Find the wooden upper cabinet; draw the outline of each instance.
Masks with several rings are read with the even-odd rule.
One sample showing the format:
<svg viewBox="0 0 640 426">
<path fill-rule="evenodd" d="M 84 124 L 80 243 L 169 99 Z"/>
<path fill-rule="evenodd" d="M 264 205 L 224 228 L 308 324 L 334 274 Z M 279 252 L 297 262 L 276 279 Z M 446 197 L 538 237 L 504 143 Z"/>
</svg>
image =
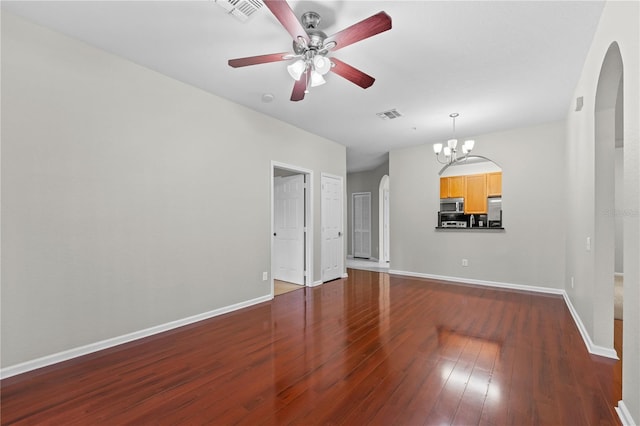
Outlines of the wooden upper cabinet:
<svg viewBox="0 0 640 426">
<path fill-rule="evenodd" d="M 464 197 L 465 181 L 465 176 L 453 176 L 449 178 L 449 198 L 459 198 Z"/>
<path fill-rule="evenodd" d="M 445 198 L 449 198 L 449 178 L 447 177 L 444 177 L 440 178 L 440 197 L 441 199 Z"/>
<path fill-rule="evenodd" d="M 493 173 L 487 173 L 487 195 L 491 197 L 492 196 L 502 196 L 502 172 L 495 172 Z"/>
<path fill-rule="evenodd" d="M 464 176 L 465 182 L 465 191 L 464 196 L 465 200 L 464 205 L 464 212 L 467 214 L 483 214 L 487 213 L 487 174 L 478 174 L 476 175 L 470 175 Z"/>
<path fill-rule="evenodd" d="M 440 178 L 440 198 L 460 198 L 464 197 L 465 180 L 465 176 L 453 176 L 449 177 L 444 177 Z"/>
</svg>

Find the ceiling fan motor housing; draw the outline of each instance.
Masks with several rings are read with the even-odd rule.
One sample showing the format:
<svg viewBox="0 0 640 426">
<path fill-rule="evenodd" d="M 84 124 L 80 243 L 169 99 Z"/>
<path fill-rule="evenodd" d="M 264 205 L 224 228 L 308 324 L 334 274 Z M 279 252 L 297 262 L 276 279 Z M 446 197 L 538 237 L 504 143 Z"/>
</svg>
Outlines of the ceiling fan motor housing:
<svg viewBox="0 0 640 426">
<path fill-rule="evenodd" d="M 305 54 L 310 49 L 318 52 L 324 48 L 324 40 L 328 37 L 324 32 L 317 29 L 317 26 L 320 21 L 320 15 L 315 12 L 311 11 L 303 14 L 301 18 L 301 22 L 309 38 L 308 44 L 304 39 L 293 40 L 293 49 L 296 54 L 301 55 Z"/>
</svg>

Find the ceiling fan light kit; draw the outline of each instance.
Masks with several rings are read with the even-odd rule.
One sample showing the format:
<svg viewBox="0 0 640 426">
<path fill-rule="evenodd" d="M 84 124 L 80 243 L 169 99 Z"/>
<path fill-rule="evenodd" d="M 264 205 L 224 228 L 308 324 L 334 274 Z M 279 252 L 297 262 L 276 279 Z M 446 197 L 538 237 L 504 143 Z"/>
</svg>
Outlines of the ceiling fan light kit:
<svg viewBox="0 0 640 426">
<path fill-rule="evenodd" d="M 299 22 L 287 1 L 277 0 L 264 0 L 264 3 L 293 38 L 293 53 L 280 53 L 233 59 L 228 61 L 229 65 L 233 68 L 294 59 L 295 61 L 287 66 L 287 71 L 295 81 L 291 98 L 292 102 L 302 100 L 310 87 L 316 87 L 326 83 L 324 76 L 331 71 L 359 86 L 366 89 L 372 85 L 375 79 L 361 71 L 335 58 L 327 57 L 328 53 L 391 29 L 391 19 L 385 12 L 381 12 L 355 24 L 335 34 L 329 36 L 316 28 L 321 19 L 319 14 L 312 11 L 304 13 Z"/>
</svg>

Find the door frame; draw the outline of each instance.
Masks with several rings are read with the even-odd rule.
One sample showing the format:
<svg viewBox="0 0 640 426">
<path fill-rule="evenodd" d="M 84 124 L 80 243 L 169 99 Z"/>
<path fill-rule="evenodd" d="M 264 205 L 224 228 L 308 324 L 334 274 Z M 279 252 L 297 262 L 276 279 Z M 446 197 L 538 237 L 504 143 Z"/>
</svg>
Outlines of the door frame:
<svg viewBox="0 0 640 426">
<path fill-rule="evenodd" d="M 378 202 L 379 206 L 379 259 L 379 263 L 384 264 L 388 264 L 390 261 L 390 198 L 390 178 L 386 173 L 381 179 L 379 186 L 379 198 Z M 385 193 L 387 197 L 385 201 Z"/>
<path fill-rule="evenodd" d="M 269 236 L 270 242 L 270 275 L 271 299 L 275 295 L 273 274 L 274 268 L 274 238 L 273 240 L 275 214 L 274 209 L 274 200 L 275 194 L 274 189 L 275 181 L 274 177 L 275 169 L 281 169 L 305 175 L 305 241 L 304 245 L 305 249 L 305 267 L 304 286 L 313 286 L 313 231 L 314 227 L 313 216 L 313 189 L 314 175 L 312 170 L 293 165 L 272 160 L 270 170 L 270 232 Z"/>
<path fill-rule="evenodd" d="M 355 227 L 356 219 L 356 204 L 356 198 L 360 196 L 368 196 L 369 200 L 369 228 L 368 233 L 369 245 L 369 255 L 366 259 L 371 259 L 372 253 L 372 243 L 371 239 L 372 229 L 372 205 L 372 192 L 355 192 L 351 194 L 352 198 L 351 202 L 351 206 L 352 240 L 352 254 L 353 258 L 363 258 L 365 257 L 356 256 L 356 225 Z"/>
<path fill-rule="evenodd" d="M 341 277 L 344 278 L 349 277 L 345 271 L 345 261 L 346 239 L 344 234 L 345 216 L 345 199 L 346 195 L 345 180 L 343 176 L 322 172 L 321 175 L 321 192 L 320 196 L 321 204 L 324 197 L 322 186 L 322 178 L 326 177 L 339 180 L 342 191 L 342 195 L 340 205 L 340 214 L 342 243 L 341 256 L 342 266 Z M 320 222 L 321 230 L 320 234 L 321 242 L 321 279 L 322 283 L 326 282 L 324 278 L 324 260 L 322 254 L 324 251 L 324 233 L 322 230 L 323 221 L 322 212 L 322 204 L 321 206 L 321 215 Z"/>
</svg>

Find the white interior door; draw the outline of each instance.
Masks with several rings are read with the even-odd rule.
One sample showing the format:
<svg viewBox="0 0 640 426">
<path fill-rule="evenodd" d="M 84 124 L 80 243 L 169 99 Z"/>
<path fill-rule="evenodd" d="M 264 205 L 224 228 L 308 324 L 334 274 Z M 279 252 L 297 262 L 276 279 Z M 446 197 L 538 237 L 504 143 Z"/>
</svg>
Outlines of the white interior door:
<svg viewBox="0 0 640 426">
<path fill-rule="evenodd" d="M 336 177 L 323 174 L 321 178 L 321 225 L 322 247 L 322 281 L 324 282 L 342 277 L 344 267 L 343 232 L 343 181 L 341 177 Z"/>
<path fill-rule="evenodd" d="M 363 193 L 353 193 L 352 198 L 353 214 L 352 218 L 353 228 L 353 257 L 366 258 L 371 258 L 371 192 L 365 192 Z"/>
<path fill-rule="evenodd" d="M 304 191 L 304 174 L 274 178 L 274 278 L 280 280 L 302 285 L 304 284 L 304 231 L 305 225 L 304 220 L 305 216 L 304 211 L 305 200 Z"/>
</svg>

